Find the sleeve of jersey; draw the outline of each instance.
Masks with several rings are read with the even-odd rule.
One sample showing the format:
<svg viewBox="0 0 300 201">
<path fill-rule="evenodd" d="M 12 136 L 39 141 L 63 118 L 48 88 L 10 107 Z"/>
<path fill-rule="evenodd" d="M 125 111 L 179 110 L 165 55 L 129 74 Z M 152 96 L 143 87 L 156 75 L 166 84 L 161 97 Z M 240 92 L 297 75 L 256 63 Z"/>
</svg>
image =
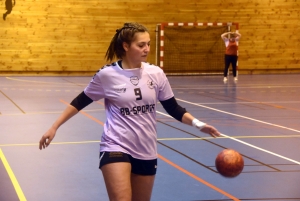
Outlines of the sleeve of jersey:
<svg viewBox="0 0 300 201">
<path fill-rule="evenodd" d="M 88 97 L 83 91 L 82 93 L 81 93 L 74 99 L 73 100 L 73 101 L 69 104 L 73 106 L 79 111 L 81 110 L 88 105 L 94 101 Z"/>
<path fill-rule="evenodd" d="M 101 76 L 103 76 L 102 70 L 99 70 L 93 77 L 89 84 L 88 85 L 84 90 L 84 92 L 91 100 L 96 101 L 100 100 L 100 99 L 104 98 L 105 94 L 102 82 L 100 81 L 102 80 Z"/>
<path fill-rule="evenodd" d="M 183 108 L 179 105 L 174 97 L 173 97 L 169 99 L 164 101 L 160 101 L 160 102 L 169 115 L 170 115 L 174 118 L 179 121 L 183 121 L 182 120 L 183 115 L 187 112 L 185 108 Z"/>
<path fill-rule="evenodd" d="M 161 74 L 160 72 L 160 77 L 157 79 L 159 84 L 159 87 L 158 100 L 161 101 L 167 100 L 173 97 L 174 95 L 172 89 L 168 80 L 165 74 L 162 72 Z"/>
</svg>

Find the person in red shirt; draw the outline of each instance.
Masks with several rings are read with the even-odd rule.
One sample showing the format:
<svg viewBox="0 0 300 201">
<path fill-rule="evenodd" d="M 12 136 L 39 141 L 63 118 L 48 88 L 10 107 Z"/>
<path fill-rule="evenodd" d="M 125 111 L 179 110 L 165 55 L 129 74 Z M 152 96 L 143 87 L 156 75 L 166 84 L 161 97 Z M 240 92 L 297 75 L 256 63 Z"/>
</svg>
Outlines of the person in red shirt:
<svg viewBox="0 0 300 201">
<path fill-rule="evenodd" d="M 223 81 L 226 82 L 227 82 L 228 70 L 230 66 L 230 64 L 232 65 L 232 69 L 235 83 L 238 79 L 237 78 L 237 69 L 238 51 L 238 43 L 240 39 L 241 35 L 240 33 L 236 32 L 226 32 L 221 35 L 221 37 L 225 43 L 226 48 L 225 53 L 225 60 L 224 77 Z"/>
</svg>

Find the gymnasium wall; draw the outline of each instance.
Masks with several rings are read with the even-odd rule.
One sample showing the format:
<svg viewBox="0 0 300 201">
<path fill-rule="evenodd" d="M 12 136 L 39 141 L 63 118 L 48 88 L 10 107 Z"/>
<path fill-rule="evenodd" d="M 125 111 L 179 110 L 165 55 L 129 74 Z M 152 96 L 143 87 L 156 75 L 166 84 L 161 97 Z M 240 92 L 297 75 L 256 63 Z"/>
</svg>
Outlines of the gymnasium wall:
<svg viewBox="0 0 300 201">
<path fill-rule="evenodd" d="M 186 1 L 178 0 L 133 0 L 129 1 L 111 0 L 71 0 L 67 1 L 51 0 L 16 0 L 16 4 L 13 8 L 11 14 L 7 15 L 6 20 L 0 18 L 0 75 L 91 75 L 105 63 L 104 56 L 111 39 L 117 28 L 122 27 L 123 23 L 136 21 L 147 26 L 150 31 L 152 42 L 152 51 L 149 57 L 149 62 L 155 63 L 155 45 L 156 35 L 155 31 L 156 25 L 161 22 L 239 22 L 239 30 L 242 35 L 239 48 L 239 73 L 249 74 L 262 73 L 300 73 L 300 3 L 296 0 L 193 0 Z M 5 0 L 1 0 L 0 5 L 5 14 Z"/>
</svg>

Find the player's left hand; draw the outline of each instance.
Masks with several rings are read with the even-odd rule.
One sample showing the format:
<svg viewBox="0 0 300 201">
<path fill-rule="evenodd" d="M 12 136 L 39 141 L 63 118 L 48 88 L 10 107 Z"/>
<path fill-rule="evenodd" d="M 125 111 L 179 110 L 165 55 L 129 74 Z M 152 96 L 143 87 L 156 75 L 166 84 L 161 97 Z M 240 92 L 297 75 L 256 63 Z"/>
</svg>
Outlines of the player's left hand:
<svg viewBox="0 0 300 201">
<path fill-rule="evenodd" d="M 221 134 L 217 129 L 212 126 L 206 124 L 200 131 L 210 135 L 215 138 L 218 137 L 222 136 L 221 135 Z"/>
</svg>

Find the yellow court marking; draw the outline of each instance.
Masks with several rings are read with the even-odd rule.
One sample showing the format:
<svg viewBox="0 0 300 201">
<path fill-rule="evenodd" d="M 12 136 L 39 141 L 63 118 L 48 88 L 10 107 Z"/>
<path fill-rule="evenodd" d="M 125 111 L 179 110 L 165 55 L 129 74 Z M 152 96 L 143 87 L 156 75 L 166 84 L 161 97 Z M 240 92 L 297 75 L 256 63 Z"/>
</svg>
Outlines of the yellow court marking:
<svg viewBox="0 0 300 201">
<path fill-rule="evenodd" d="M 53 145 L 57 145 L 72 144 L 81 144 L 96 143 L 100 143 L 100 141 L 76 141 L 78 142 L 74 141 L 76 142 L 50 142 L 52 143 L 48 146 Z M 28 143 L 26 144 L 0 144 L 0 147 L 5 147 L 20 146 L 39 146 L 39 143 Z"/>
<path fill-rule="evenodd" d="M 36 83 L 52 84 L 54 84 L 63 85 L 61 84 L 66 85 L 73 86 L 76 85 L 83 85 L 85 84 L 77 83 L 66 83 L 52 82 L 48 82 L 36 81 L 28 80 L 18 79 L 14 78 L 6 77 L 6 79 L 17 81 L 23 82 Z"/>
<path fill-rule="evenodd" d="M 0 150 L 0 160 L 2 160 L 2 164 L 3 163 L 6 170 L 12 182 L 16 192 L 18 196 L 20 201 L 27 201 L 19 184 L 13 172 L 10 167 L 10 166 L 7 161 L 1 149 Z"/>
<path fill-rule="evenodd" d="M 214 138 L 215 137 L 207 137 L 189 138 L 158 138 L 157 141 L 176 141 L 197 140 L 210 140 L 229 139 L 248 138 L 248 139 L 255 138 L 300 138 L 300 135 L 282 135 L 280 136 L 230 136 L 226 137 L 226 136 Z M 64 142 L 51 142 L 50 146 L 51 145 L 58 145 L 77 144 L 82 144 L 95 143 L 99 143 L 102 141 L 96 140 L 92 140 L 90 141 L 82 141 Z M 39 146 L 39 143 L 25 143 L 23 144 L 0 144 L 0 147 L 4 147 L 23 146 Z"/>
<path fill-rule="evenodd" d="M 2 116 L 14 116 L 23 115 L 21 116 L 28 115 L 33 115 L 48 114 L 61 114 L 62 112 L 63 111 L 58 111 L 46 112 L 40 111 L 42 112 L 29 112 L 25 114 L 23 113 L 16 113 L 4 114 L 0 114 Z M 104 108 L 102 109 L 95 109 L 83 110 L 81 111 L 90 112 L 101 111 L 105 110 Z"/>
</svg>

